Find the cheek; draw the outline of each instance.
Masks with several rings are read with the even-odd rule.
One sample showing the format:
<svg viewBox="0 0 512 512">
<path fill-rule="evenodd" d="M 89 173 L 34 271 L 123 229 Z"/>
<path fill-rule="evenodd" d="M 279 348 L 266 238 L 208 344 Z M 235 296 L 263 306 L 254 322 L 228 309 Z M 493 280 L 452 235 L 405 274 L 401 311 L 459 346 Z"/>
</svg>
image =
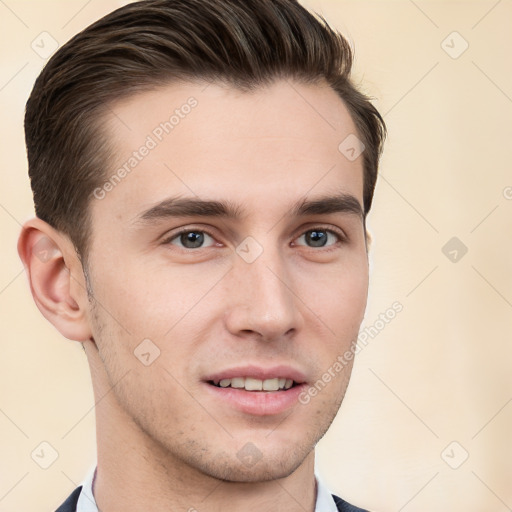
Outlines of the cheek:
<svg viewBox="0 0 512 512">
<path fill-rule="evenodd" d="M 307 298 L 306 303 L 335 333 L 344 337 L 353 335 L 358 330 L 363 319 L 367 301 L 368 285 L 368 267 L 363 257 L 352 262 L 345 262 L 341 265 L 332 267 L 328 269 L 320 267 L 311 269 L 307 274 L 302 273 L 300 277 L 301 287 L 301 296 Z M 307 279 L 303 276 L 307 275 Z"/>
<path fill-rule="evenodd" d="M 135 264 L 135 262 L 129 265 L 103 266 L 94 274 L 94 296 L 113 321 L 121 326 L 134 340 L 154 337 L 158 339 L 166 338 L 171 335 L 173 330 L 183 324 L 189 323 L 189 317 L 196 315 L 208 301 L 215 286 L 226 272 L 225 268 L 218 266 L 173 265 L 168 262 L 153 264 Z"/>
</svg>

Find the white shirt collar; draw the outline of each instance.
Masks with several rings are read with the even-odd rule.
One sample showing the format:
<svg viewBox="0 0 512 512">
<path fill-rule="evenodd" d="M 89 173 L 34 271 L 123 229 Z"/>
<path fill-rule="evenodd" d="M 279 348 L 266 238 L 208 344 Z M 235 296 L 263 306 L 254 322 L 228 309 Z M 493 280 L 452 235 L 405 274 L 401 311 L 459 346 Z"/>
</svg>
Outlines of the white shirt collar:
<svg viewBox="0 0 512 512">
<path fill-rule="evenodd" d="M 76 512 L 99 512 L 93 495 L 92 488 L 96 467 L 95 467 L 90 470 L 88 475 L 82 484 L 82 489 L 77 504 Z M 316 503 L 314 512 L 337 512 L 337 508 L 332 495 L 316 471 L 315 470 L 316 488 Z"/>
<path fill-rule="evenodd" d="M 315 470 L 315 476 L 317 487 L 316 503 L 314 512 L 337 512 L 338 510 L 333 497 L 330 491 L 317 472 Z"/>
<path fill-rule="evenodd" d="M 94 496 L 92 491 L 92 487 L 96 471 L 96 467 L 93 467 L 90 471 L 88 475 L 82 484 L 82 488 L 77 504 L 76 512 L 99 512 L 96 504 Z"/>
</svg>

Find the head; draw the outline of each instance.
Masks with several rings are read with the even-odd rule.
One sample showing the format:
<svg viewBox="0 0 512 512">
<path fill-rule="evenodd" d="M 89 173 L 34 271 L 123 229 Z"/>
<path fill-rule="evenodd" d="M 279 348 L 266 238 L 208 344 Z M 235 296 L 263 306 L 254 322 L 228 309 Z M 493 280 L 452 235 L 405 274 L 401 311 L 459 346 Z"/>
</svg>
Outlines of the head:
<svg viewBox="0 0 512 512">
<path fill-rule="evenodd" d="M 35 300 L 41 311 L 66 337 L 85 343 L 97 393 L 113 389 L 103 421 L 117 421 L 132 436 L 144 438 L 151 449 L 214 477 L 235 481 L 253 481 L 285 477 L 301 464 L 330 425 L 344 397 L 352 364 L 345 364 L 307 405 L 297 400 L 298 393 L 315 384 L 355 342 L 366 304 L 368 277 L 365 219 L 371 205 L 385 128 L 379 113 L 351 81 L 352 52 L 344 37 L 292 0 L 150 0 L 130 4 L 109 14 L 74 37 L 53 56 L 39 76 L 27 104 L 25 126 L 30 175 L 37 218 L 25 225 L 18 246 L 28 271 Z M 219 387 L 221 379 L 257 378 L 244 385 L 276 386 L 276 377 L 295 380 L 291 390 L 263 392 L 246 402 L 242 391 Z M 258 454 L 257 464 L 246 464 L 243 450 Z"/>
</svg>

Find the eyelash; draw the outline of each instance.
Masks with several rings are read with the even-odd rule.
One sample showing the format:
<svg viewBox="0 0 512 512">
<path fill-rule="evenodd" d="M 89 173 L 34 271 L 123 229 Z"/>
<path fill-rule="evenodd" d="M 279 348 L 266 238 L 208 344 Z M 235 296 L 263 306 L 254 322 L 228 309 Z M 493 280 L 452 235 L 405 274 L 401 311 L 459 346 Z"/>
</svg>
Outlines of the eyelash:
<svg viewBox="0 0 512 512">
<path fill-rule="evenodd" d="M 347 236 L 340 230 L 324 227 L 326 226 L 313 226 L 300 233 L 294 240 L 309 232 L 316 231 L 323 231 L 335 235 L 338 239 L 337 243 L 331 245 L 326 247 L 319 247 L 317 248 L 309 246 L 302 246 L 311 249 L 321 249 L 325 252 L 332 250 L 339 244 L 348 242 Z M 165 238 L 162 244 L 165 245 L 171 245 L 171 242 L 183 234 L 192 232 L 199 233 L 205 233 L 213 239 L 215 239 L 215 235 L 209 230 L 204 228 L 196 229 L 192 227 L 188 227 L 180 230 Z M 201 247 L 194 249 L 180 247 L 183 251 L 192 252 L 201 249 L 210 248 L 208 247 Z"/>
</svg>

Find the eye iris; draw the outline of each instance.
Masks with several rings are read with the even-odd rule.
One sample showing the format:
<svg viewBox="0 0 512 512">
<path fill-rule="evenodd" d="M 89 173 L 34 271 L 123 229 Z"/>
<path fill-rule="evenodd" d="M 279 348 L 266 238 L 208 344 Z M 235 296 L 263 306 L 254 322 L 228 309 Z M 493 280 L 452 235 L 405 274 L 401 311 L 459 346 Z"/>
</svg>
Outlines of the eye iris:
<svg viewBox="0 0 512 512">
<path fill-rule="evenodd" d="M 204 240 L 204 234 L 196 232 L 188 232 L 180 234 L 180 240 L 184 247 L 191 248 L 195 248 L 199 247 L 203 244 Z"/>
<path fill-rule="evenodd" d="M 324 231 L 314 230 L 310 230 L 312 231 L 308 231 L 307 236 L 308 234 L 311 242 L 310 246 L 311 245 L 315 247 L 321 247 L 325 245 L 327 241 L 327 233 Z"/>
</svg>

